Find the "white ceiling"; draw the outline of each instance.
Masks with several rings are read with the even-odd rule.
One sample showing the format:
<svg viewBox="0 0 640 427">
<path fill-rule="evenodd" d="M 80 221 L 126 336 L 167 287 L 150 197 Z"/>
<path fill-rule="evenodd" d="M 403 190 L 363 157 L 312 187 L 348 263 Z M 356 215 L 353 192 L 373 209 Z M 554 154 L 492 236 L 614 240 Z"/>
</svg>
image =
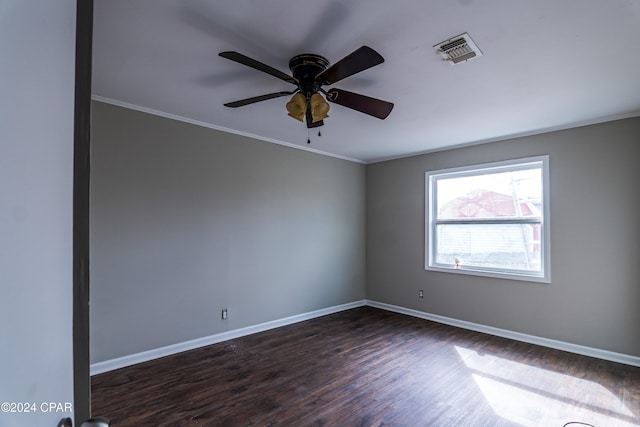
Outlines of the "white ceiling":
<svg viewBox="0 0 640 427">
<path fill-rule="evenodd" d="M 95 0 L 93 88 L 94 98 L 283 144 L 294 145 L 366 163 L 463 145 L 640 115 L 640 0 L 394 0 Z M 307 144 L 308 132 L 305 125 L 288 117 L 284 107 L 289 98 L 278 98 L 235 109 L 224 107 L 222 103 L 283 90 L 293 90 L 293 86 L 276 78 L 218 56 L 221 51 L 235 50 L 289 74 L 288 59 L 299 53 L 317 53 L 335 62 L 362 45 L 368 45 L 385 57 L 385 63 L 336 83 L 335 87 L 394 102 L 396 107 L 385 121 L 333 104 L 320 137 L 311 129 L 311 145 Z M 467 31 L 484 55 L 453 67 L 434 52 L 433 45 Z"/>
</svg>

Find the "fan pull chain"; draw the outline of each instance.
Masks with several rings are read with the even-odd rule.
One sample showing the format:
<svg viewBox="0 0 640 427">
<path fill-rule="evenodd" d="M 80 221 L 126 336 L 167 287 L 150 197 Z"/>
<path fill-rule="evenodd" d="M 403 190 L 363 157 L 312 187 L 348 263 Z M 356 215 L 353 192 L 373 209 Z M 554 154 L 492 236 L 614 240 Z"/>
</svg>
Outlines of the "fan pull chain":
<svg viewBox="0 0 640 427">
<path fill-rule="evenodd" d="M 308 134 L 307 144 L 309 144 L 311 143 L 310 136 L 310 128 L 307 128 Z M 320 137 L 322 136 L 321 131 L 322 130 L 318 129 L 318 133 L 317 136 Z"/>
</svg>

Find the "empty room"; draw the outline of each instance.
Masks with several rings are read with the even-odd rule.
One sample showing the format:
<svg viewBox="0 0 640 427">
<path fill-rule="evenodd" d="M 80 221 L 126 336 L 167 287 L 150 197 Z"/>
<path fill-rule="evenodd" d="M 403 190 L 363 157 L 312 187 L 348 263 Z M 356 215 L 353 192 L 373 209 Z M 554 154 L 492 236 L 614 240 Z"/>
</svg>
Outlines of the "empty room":
<svg viewBox="0 0 640 427">
<path fill-rule="evenodd" d="M 563 425 L 571 422 L 623 426 L 640 424 L 640 299 L 638 207 L 640 113 L 640 60 L 619 43 L 639 37 L 640 7 L 628 2 L 538 2 L 534 4 L 495 2 L 313 2 L 153 2 L 95 1 L 91 200 L 91 353 L 94 412 L 118 424 L 199 425 Z"/>
<path fill-rule="evenodd" d="M 640 167 L 640 3 L 624 0 L 457 1 L 240 0 L 93 0 L 90 40 L 90 173 L 86 176 L 87 292 L 72 291 L 89 308 L 84 322 L 68 316 L 68 273 L 60 273 L 60 293 L 43 284 L 47 268 L 26 263 L 49 240 L 52 254 L 64 246 L 50 243 L 51 222 L 31 231 L 34 208 L 21 199 L 36 187 L 45 201 L 47 175 L 30 175 L 11 159 L 44 161 L 20 141 L 7 146 L 3 180 L 7 186 L 6 245 L 7 299 L 1 303 L 4 324 L 23 324 L 7 342 L 29 356 L 44 351 L 33 341 L 19 339 L 47 323 L 75 333 L 63 333 L 66 348 L 31 376 L 65 375 L 64 390 L 75 390 L 75 399 L 45 393 L 21 379 L 33 355 L 20 364 L 17 350 L 5 358 L 8 382 L 1 401 L 75 401 L 76 425 L 88 390 L 82 391 L 80 363 L 90 378 L 90 414 L 110 420 L 110 426 L 640 426 Z M 7 120 L 7 142 L 32 129 L 27 121 Z M 59 302 L 25 327 L 21 311 L 50 303 Z M 27 414 L 0 414 L 0 425 L 29 425 Z M 17 19 L 1 38 L 19 34 Z M 32 237 L 22 253 L 18 232 Z M 40 335 L 41 346 L 53 345 L 54 337 Z M 55 368 L 72 364 L 74 377 Z M 89 340 L 75 340 L 82 324 Z M 42 142 L 43 159 L 55 152 Z M 78 168 L 69 161 L 61 166 L 70 173 Z M 48 32 L 33 30 L 45 44 Z M 44 174 L 38 162 L 29 174 Z"/>
</svg>

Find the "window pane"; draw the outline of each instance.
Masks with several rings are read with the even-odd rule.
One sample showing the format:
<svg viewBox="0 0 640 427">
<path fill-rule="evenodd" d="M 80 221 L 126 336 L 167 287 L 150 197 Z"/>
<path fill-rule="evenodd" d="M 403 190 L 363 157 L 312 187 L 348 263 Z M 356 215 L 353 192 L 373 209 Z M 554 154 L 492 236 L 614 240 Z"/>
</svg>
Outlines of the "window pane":
<svg viewBox="0 0 640 427">
<path fill-rule="evenodd" d="M 450 178 L 440 178 L 436 180 L 437 208 L 437 219 L 474 218 L 534 217 L 541 216 L 542 202 L 542 173 L 540 167 L 534 169 L 520 170 Z"/>
<path fill-rule="evenodd" d="M 435 263 L 441 265 L 457 268 L 474 267 L 493 269 L 518 270 L 529 272 L 541 272 L 541 247 L 540 243 L 541 229 L 540 224 L 438 224 L 436 228 L 436 252 Z"/>
</svg>

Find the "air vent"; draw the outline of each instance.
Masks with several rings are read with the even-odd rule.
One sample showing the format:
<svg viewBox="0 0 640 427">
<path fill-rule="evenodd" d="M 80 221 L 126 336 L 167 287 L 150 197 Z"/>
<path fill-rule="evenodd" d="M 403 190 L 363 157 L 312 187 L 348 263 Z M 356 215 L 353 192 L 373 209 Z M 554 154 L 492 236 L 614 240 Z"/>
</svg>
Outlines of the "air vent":
<svg viewBox="0 0 640 427">
<path fill-rule="evenodd" d="M 444 41 L 434 46 L 437 52 L 442 55 L 443 59 L 449 62 L 453 65 L 461 63 L 477 57 L 482 56 L 482 53 L 467 33 L 466 33 Z"/>
</svg>

